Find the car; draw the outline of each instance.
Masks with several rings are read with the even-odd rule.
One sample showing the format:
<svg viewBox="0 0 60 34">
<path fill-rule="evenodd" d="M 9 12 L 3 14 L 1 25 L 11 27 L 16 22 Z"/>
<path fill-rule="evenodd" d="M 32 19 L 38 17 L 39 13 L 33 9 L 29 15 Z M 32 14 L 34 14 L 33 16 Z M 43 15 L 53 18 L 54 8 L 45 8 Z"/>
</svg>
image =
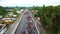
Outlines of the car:
<svg viewBox="0 0 60 34">
<path fill-rule="evenodd" d="M 21 31 L 21 34 L 25 34 L 25 31 Z"/>
</svg>

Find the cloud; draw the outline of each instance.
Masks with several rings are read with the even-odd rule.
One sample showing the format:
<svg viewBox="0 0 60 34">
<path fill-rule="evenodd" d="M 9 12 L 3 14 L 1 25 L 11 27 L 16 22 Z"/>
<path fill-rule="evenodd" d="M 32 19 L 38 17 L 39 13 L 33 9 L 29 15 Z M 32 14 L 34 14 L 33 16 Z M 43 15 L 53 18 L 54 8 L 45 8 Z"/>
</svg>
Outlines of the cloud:
<svg viewBox="0 0 60 34">
<path fill-rule="evenodd" d="M 59 5 L 60 4 L 60 0 L 2 0 L 4 1 L 0 1 L 0 5 L 3 6 L 34 6 L 32 5 L 37 6 L 42 6 L 43 4 L 48 5 Z"/>
</svg>

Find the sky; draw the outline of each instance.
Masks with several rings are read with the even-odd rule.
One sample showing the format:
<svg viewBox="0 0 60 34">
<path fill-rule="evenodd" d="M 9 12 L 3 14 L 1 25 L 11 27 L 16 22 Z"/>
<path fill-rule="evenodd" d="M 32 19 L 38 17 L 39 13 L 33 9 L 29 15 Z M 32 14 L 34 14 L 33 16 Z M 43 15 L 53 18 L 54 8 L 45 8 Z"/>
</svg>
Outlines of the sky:
<svg viewBox="0 0 60 34">
<path fill-rule="evenodd" d="M 33 6 L 43 6 L 44 3 L 46 6 L 53 5 L 53 6 L 60 5 L 60 0 L 0 0 L 0 6 L 24 6 L 28 7 Z"/>
</svg>

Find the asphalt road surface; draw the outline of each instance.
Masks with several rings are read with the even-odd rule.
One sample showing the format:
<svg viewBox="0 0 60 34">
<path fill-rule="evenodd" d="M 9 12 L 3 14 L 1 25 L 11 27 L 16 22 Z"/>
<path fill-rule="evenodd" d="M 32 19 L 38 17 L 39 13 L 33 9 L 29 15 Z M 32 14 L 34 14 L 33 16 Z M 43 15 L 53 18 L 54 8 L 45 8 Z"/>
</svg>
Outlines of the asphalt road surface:
<svg viewBox="0 0 60 34">
<path fill-rule="evenodd" d="M 24 14 L 20 23 L 19 24 L 17 30 L 15 31 L 15 34 L 26 34 L 26 32 L 29 34 L 37 34 L 37 31 L 34 25 L 34 23 L 33 23 L 32 17 L 31 17 L 32 15 L 31 16 L 29 10 L 26 10 L 24 11 Z M 29 16 L 30 18 L 28 18 Z M 27 31 L 26 31 L 27 30 Z"/>
<path fill-rule="evenodd" d="M 21 22 L 20 22 L 16 31 L 15 34 L 22 34 L 22 32 L 25 32 L 26 28 L 26 16 L 25 14 L 22 18 Z"/>
<path fill-rule="evenodd" d="M 12 25 L 10 29 L 9 27 L 9 30 L 4 34 L 46 34 L 38 20 L 35 20 L 35 19 L 32 13 L 27 9 L 25 10 L 24 11 L 21 17 L 19 15 L 19 17 L 15 23 L 13 24 Z"/>
</svg>

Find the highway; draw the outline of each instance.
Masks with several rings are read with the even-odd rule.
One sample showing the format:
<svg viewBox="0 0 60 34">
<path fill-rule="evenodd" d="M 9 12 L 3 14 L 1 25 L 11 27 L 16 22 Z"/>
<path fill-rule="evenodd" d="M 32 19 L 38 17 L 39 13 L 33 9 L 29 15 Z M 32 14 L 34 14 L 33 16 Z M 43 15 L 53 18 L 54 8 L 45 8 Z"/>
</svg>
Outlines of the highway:
<svg viewBox="0 0 60 34">
<path fill-rule="evenodd" d="M 25 9 L 22 15 L 21 14 L 21 18 L 20 16 L 15 23 L 15 25 L 14 23 L 12 27 L 11 25 L 11 28 L 4 34 L 46 34 L 42 28 L 42 27 L 40 23 L 37 19 L 35 20 L 32 13 L 27 9 Z"/>
<path fill-rule="evenodd" d="M 21 22 L 19 24 L 15 32 L 15 34 L 26 34 L 26 32 L 29 34 L 38 34 L 35 25 L 34 24 L 31 16 L 29 10 L 25 10 L 23 17 L 22 18 Z M 27 30 L 27 31 L 26 31 Z"/>
</svg>

